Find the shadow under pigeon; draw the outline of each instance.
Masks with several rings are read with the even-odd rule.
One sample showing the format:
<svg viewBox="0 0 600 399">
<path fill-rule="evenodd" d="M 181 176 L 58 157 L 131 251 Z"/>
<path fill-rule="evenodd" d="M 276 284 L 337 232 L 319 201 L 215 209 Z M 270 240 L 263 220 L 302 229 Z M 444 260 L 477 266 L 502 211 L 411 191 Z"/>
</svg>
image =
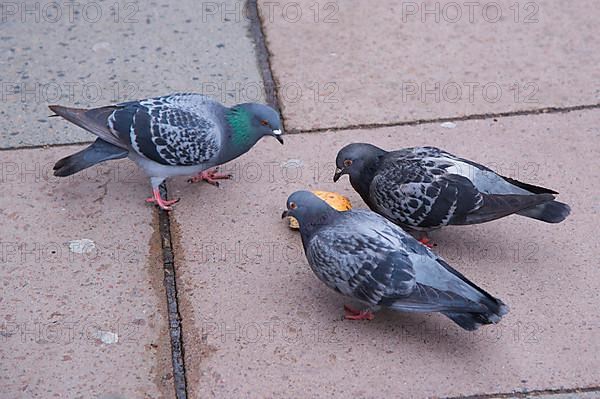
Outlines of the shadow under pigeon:
<svg viewBox="0 0 600 399">
<path fill-rule="evenodd" d="M 526 230 L 509 231 L 508 229 L 497 226 L 485 226 L 450 227 L 434 232 L 430 236 L 437 245 L 431 250 L 441 257 L 454 267 L 469 276 L 471 270 L 491 270 L 502 272 L 503 268 L 508 275 L 514 267 L 527 268 L 539 263 L 541 254 L 545 245 L 542 239 L 538 239 Z"/>
<path fill-rule="evenodd" d="M 475 331 L 466 331 L 454 324 L 451 320 L 440 314 L 399 312 L 383 309 L 375 313 L 375 319 L 370 321 L 361 321 L 345 320 L 343 306 L 347 304 L 357 309 L 365 308 L 358 302 L 342 296 L 324 287 L 315 288 L 317 282 L 314 276 L 306 274 L 306 278 L 295 283 L 306 285 L 305 290 L 314 294 L 306 306 L 316 312 L 311 318 L 313 323 L 320 326 L 329 325 L 326 329 L 338 331 L 332 342 L 349 343 L 353 346 L 362 346 L 383 345 L 391 350 L 412 353 L 430 352 L 437 355 L 443 354 L 457 360 L 470 359 L 474 356 L 493 356 L 496 350 L 491 348 L 504 339 L 504 327 L 498 328 L 499 325 L 486 325 Z M 370 351 L 367 347 L 363 351 Z"/>
</svg>

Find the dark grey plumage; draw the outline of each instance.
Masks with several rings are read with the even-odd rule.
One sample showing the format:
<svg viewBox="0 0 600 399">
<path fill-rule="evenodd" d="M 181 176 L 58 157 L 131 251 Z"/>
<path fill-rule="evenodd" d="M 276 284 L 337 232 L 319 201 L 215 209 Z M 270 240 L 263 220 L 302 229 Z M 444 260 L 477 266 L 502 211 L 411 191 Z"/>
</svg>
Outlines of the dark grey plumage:
<svg viewBox="0 0 600 399">
<path fill-rule="evenodd" d="M 303 244 L 309 264 L 317 277 L 329 287 L 344 295 L 354 298 L 373 308 L 381 306 L 400 311 L 417 312 L 441 312 L 465 329 L 474 330 L 484 324 L 497 323 L 508 310 L 505 304 L 478 287 L 407 233 L 376 213 L 366 210 L 337 211 L 310 192 L 297 191 L 288 198 L 286 214 L 298 220 Z"/>
<path fill-rule="evenodd" d="M 61 177 L 69 176 L 91 166 L 104 161 L 125 158 L 127 157 L 128 151 L 113 145 L 99 138 L 92 144 L 92 145 L 76 153 L 57 161 L 54 167 L 54 175 Z"/>
<path fill-rule="evenodd" d="M 570 212 L 569 206 L 554 200 L 556 192 L 501 176 L 484 166 L 456 156 L 434 147 L 417 147 L 388 152 L 369 144 L 355 143 L 347 146 L 339 151 L 336 161 L 338 169 L 334 181 L 344 174 L 349 174 L 351 184 L 371 209 L 403 227 L 425 231 L 448 225 L 463 225 L 487 222 L 515 213 L 551 223 L 557 223 L 565 219 Z"/>
</svg>

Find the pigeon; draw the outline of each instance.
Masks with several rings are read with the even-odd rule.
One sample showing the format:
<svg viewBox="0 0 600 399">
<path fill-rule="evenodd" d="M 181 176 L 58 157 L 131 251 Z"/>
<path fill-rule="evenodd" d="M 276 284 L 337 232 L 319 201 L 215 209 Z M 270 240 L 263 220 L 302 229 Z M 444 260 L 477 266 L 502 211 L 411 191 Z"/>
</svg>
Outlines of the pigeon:
<svg viewBox="0 0 600 399">
<path fill-rule="evenodd" d="M 338 211 L 309 191 L 298 191 L 289 196 L 286 210 L 281 217 L 293 216 L 299 223 L 302 242 L 309 265 L 317 277 L 330 288 L 367 306 L 367 310 L 358 311 L 346 305 L 346 320 L 371 320 L 374 316 L 372 312 L 382 307 L 404 312 L 440 312 L 464 329 L 472 331 L 485 324 L 498 323 L 508 311 L 508 307 L 500 300 L 493 297 L 470 281 L 446 262 L 402 229 L 381 216 L 367 209 Z"/>
<path fill-rule="evenodd" d="M 570 214 L 570 206 L 554 200 L 556 191 L 532 185 L 499 175 L 490 169 L 472 161 L 458 157 L 436 147 L 415 147 L 388 152 L 371 144 L 355 143 L 344 147 L 337 153 L 334 182 L 347 173 L 352 186 L 360 195 L 369 208 L 404 228 L 421 232 L 422 243 L 430 243 L 426 232 L 448 225 L 467 225 L 487 222 L 513 214 L 520 215 L 550 223 L 560 223 Z"/>
<path fill-rule="evenodd" d="M 54 105 L 48 106 L 55 114 L 98 136 L 95 142 L 85 149 L 60 160 L 54 166 L 54 176 L 69 176 L 91 166 L 104 161 L 129 157 L 150 177 L 154 196 L 146 200 L 168 211 L 177 200 L 165 200 L 160 197 L 159 186 L 167 177 L 195 175 L 189 182 L 205 181 L 218 186 L 218 179 L 228 179 L 229 175 L 217 173 L 215 167 L 232 160 L 247 152 L 262 136 L 273 136 L 283 145 L 281 122 L 277 111 L 265 105 L 256 103 L 239 104 L 229 108 L 205 95 L 193 93 L 177 93 L 169 95 L 90 109 L 79 109 Z"/>
</svg>

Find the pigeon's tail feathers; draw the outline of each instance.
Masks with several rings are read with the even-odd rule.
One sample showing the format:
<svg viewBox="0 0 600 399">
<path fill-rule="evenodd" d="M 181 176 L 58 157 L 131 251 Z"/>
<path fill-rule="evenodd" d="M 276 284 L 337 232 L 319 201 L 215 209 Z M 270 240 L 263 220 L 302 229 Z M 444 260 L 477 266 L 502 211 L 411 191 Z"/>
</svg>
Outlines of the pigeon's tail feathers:
<svg viewBox="0 0 600 399">
<path fill-rule="evenodd" d="M 92 133 L 101 138 L 105 141 L 121 148 L 126 148 L 126 145 L 114 134 L 110 131 L 108 124 L 108 118 L 113 112 L 119 108 L 118 106 L 107 106 L 98 108 L 88 109 L 73 108 L 56 105 L 50 105 L 49 108 L 58 115 L 72 123 Z"/>
<path fill-rule="evenodd" d="M 509 309 L 500 299 L 496 298 L 469 280 L 458 271 L 442 260 L 438 258 L 438 262 L 448 271 L 453 274 L 465 284 L 471 288 L 471 293 L 468 299 L 479 307 L 476 311 L 464 311 L 450 310 L 442 311 L 442 313 L 451 319 L 460 326 L 466 330 L 472 331 L 477 329 L 482 325 L 498 323 L 504 315 L 508 313 Z"/>
<path fill-rule="evenodd" d="M 103 161 L 124 158 L 128 156 L 128 151 L 126 150 L 111 144 L 99 138 L 93 144 L 86 148 L 65 158 L 60 159 L 54 166 L 54 175 L 61 177 L 69 176 L 80 171 Z"/>
<path fill-rule="evenodd" d="M 466 215 L 463 220 L 453 221 L 453 224 L 473 224 L 486 222 L 501 218 L 541 204 L 548 203 L 554 200 L 554 195 L 547 193 L 545 194 L 524 195 L 514 194 L 483 194 L 483 205 L 476 210 Z"/>
<path fill-rule="evenodd" d="M 519 215 L 528 217 L 549 223 L 559 223 L 566 219 L 567 216 L 569 216 L 571 209 L 567 204 L 556 201 L 552 201 L 518 212 Z"/>
<path fill-rule="evenodd" d="M 487 303 L 486 305 L 487 311 L 483 312 L 473 313 L 441 312 L 446 316 L 456 323 L 462 328 L 468 331 L 473 331 L 484 325 L 498 323 L 504 315 L 508 313 L 509 309 L 503 302 L 498 299 L 491 297 L 485 299 Z"/>
</svg>

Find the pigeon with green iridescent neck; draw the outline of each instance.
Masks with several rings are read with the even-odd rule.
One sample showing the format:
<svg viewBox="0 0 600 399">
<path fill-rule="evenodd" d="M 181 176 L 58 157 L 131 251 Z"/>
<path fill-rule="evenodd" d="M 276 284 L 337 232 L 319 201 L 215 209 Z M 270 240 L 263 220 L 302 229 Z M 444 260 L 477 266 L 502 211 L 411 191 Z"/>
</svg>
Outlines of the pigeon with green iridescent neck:
<svg viewBox="0 0 600 399">
<path fill-rule="evenodd" d="M 194 176 L 189 181 L 205 181 L 218 186 L 218 179 L 228 179 L 229 175 L 217 173 L 215 168 L 244 154 L 264 136 L 273 136 L 283 145 L 281 122 L 277 111 L 265 105 L 256 103 L 239 104 L 229 108 L 204 95 L 191 93 L 178 93 L 170 95 L 91 109 L 79 109 L 53 105 L 48 107 L 59 116 L 98 136 L 95 142 L 85 149 L 60 160 L 54 166 L 54 176 L 68 176 L 103 161 L 128 157 L 141 167 L 151 180 L 153 196 L 145 201 L 154 203 L 164 210 L 171 210 L 171 205 L 179 200 L 166 200 L 160 197 L 159 186 L 166 178 L 176 176 Z"/>
</svg>

